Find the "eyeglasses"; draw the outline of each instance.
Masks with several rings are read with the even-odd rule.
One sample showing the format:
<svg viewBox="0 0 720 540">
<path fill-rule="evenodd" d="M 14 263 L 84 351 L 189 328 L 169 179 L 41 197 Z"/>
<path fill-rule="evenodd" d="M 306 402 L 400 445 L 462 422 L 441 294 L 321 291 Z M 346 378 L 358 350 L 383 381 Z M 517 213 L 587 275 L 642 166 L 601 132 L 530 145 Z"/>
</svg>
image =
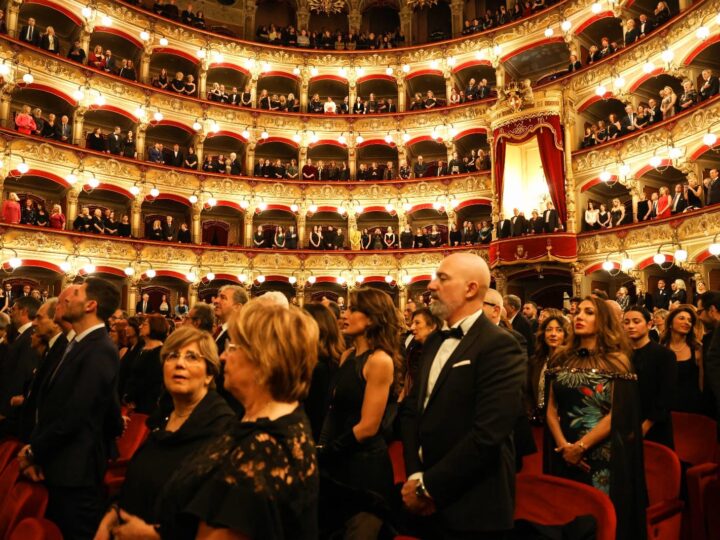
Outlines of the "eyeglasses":
<svg viewBox="0 0 720 540">
<path fill-rule="evenodd" d="M 177 351 L 168 354 L 164 360 L 175 363 L 181 358 L 188 364 L 197 364 L 204 360 L 204 357 L 194 352 L 189 351 L 182 355 Z"/>
<path fill-rule="evenodd" d="M 239 349 L 239 345 L 231 342 L 229 340 L 225 342 L 224 352 L 229 354 L 237 352 Z"/>
<path fill-rule="evenodd" d="M 485 302 L 484 300 L 483 304 L 495 308 L 493 307 L 497 307 L 497 304 L 489 302 Z"/>
</svg>

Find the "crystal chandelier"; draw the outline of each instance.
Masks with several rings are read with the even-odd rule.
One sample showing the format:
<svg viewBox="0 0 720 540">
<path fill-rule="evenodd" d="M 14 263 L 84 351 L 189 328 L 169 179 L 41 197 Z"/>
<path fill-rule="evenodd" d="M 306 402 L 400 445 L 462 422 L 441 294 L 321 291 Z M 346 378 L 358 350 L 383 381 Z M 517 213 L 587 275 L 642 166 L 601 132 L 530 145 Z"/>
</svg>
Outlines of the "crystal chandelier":
<svg viewBox="0 0 720 540">
<path fill-rule="evenodd" d="M 412 9 L 421 9 L 425 7 L 431 7 L 437 5 L 438 0 L 407 0 L 407 5 Z"/>
<path fill-rule="evenodd" d="M 321 14 L 325 14 L 329 15 L 343 12 L 346 3 L 345 0 L 308 0 L 308 6 L 310 10 Z"/>
</svg>

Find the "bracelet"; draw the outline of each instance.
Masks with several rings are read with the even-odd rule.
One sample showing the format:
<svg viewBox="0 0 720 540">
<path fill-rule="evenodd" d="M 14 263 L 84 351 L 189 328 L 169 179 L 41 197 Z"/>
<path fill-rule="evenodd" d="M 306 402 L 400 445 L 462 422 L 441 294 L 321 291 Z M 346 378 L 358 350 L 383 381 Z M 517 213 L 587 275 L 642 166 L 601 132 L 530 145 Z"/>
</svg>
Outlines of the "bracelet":
<svg viewBox="0 0 720 540">
<path fill-rule="evenodd" d="M 580 440 L 575 443 L 576 444 L 585 452 L 587 451 L 587 447 L 586 446 L 582 441 L 583 440 Z"/>
</svg>

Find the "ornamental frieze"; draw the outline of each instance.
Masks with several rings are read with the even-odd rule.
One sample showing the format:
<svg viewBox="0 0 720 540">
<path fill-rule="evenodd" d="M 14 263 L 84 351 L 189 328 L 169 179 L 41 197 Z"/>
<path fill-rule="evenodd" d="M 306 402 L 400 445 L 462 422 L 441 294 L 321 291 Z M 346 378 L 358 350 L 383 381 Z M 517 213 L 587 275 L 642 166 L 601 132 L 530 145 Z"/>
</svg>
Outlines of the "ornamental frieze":
<svg viewBox="0 0 720 540">
<path fill-rule="evenodd" d="M 192 250 L 179 248 L 174 246 L 169 246 L 167 247 L 145 247 L 142 251 L 143 258 L 153 262 L 175 262 L 188 264 L 189 263 L 196 260 L 196 257 Z"/>
<path fill-rule="evenodd" d="M 274 270 L 298 268 L 300 264 L 298 257 L 277 253 L 269 253 L 267 254 L 260 254 L 253 258 L 253 268 L 261 268 L 264 270 Z"/>
<path fill-rule="evenodd" d="M 323 270 L 346 269 L 348 266 L 348 262 L 346 258 L 339 256 L 320 255 L 322 256 L 308 256 L 304 263 L 305 268 L 310 268 L 314 270 Z"/>
<path fill-rule="evenodd" d="M 42 162 L 60 164 L 66 164 L 70 166 L 75 166 L 80 163 L 74 152 L 66 150 L 60 150 L 47 143 L 42 143 L 38 144 L 37 142 L 20 139 L 16 139 L 9 142 L 9 147 L 13 152 L 21 155 L 25 158 L 34 158 Z"/>
<path fill-rule="evenodd" d="M 64 238 L 57 236 L 34 231 L 30 232 L 10 230 L 3 235 L 2 239 L 4 247 L 10 247 L 22 250 L 31 248 L 34 252 L 41 252 L 48 253 L 50 252 L 61 253 L 72 250 L 72 241 L 68 238 Z"/>
<path fill-rule="evenodd" d="M 207 265 L 221 265 L 226 267 L 230 266 L 239 267 L 247 267 L 249 263 L 249 258 L 244 253 L 223 251 L 205 251 L 202 256 L 202 264 Z"/>
<path fill-rule="evenodd" d="M 119 259 L 125 261 L 135 258 L 136 253 L 132 246 L 128 243 L 124 242 L 118 242 L 109 240 L 101 241 L 85 239 L 80 241 L 79 252 L 83 255 L 94 257 L 104 257 L 110 259 Z"/>
<path fill-rule="evenodd" d="M 268 197 L 275 199 L 287 199 L 298 198 L 302 196 L 302 191 L 298 186 L 279 183 L 271 184 L 263 183 L 255 186 L 255 194 L 259 196 Z"/>
</svg>

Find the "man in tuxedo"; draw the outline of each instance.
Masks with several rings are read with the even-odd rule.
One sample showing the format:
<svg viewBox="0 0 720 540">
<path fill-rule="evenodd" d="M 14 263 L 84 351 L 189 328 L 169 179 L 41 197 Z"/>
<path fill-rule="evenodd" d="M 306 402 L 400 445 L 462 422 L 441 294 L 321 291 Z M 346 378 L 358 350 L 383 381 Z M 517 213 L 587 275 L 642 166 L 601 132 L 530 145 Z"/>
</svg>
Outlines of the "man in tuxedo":
<svg viewBox="0 0 720 540">
<path fill-rule="evenodd" d="M 448 166 L 441 160 L 439 160 L 436 167 L 436 176 L 447 176 L 448 174 Z"/>
<path fill-rule="evenodd" d="M 653 307 L 654 310 L 661 309 L 667 310 L 669 306 L 670 296 L 669 290 L 667 292 L 665 281 L 662 279 L 660 279 L 657 284 L 657 290 L 653 293 L 652 297 Z"/>
<path fill-rule="evenodd" d="M 638 30 L 640 38 L 644 38 L 648 34 L 655 28 L 654 24 L 649 19 L 646 14 L 641 14 L 639 17 L 639 23 Z"/>
<path fill-rule="evenodd" d="M 507 313 L 507 317 L 511 324 L 513 329 L 523 335 L 527 344 L 527 353 L 529 358 L 534 354 L 535 342 L 535 338 L 531 324 L 525 316 L 521 313 L 522 305 L 521 299 L 515 295 L 508 295 L 503 298 L 503 304 Z"/>
<path fill-rule="evenodd" d="M 700 88 L 699 91 L 701 102 L 720 93 L 720 81 L 717 76 L 713 76 L 711 69 L 706 69 L 702 71 L 703 83 Z"/>
<path fill-rule="evenodd" d="M 428 167 L 424 162 L 423 155 L 419 155 L 417 161 L 414 166 L 413 171 L 416 178 L 422 178 L 426 175 Z"/>
<path fill-rule="evenodd" d="M 720 203 L 720 180 L 718 170 L 717 168 L 712 168 L 709 173 L 709 180 L 707 200 L 707 204 L 710 205 Z"/>
<path fill-rule="evenodd" d="M 653 98 L 648 100 L 648 106 L 646 109 L 646 114 L 649 118 L 648 125 L 651 125 L 658 122 L 662 120 L 662 114 L 657 105 L 657 101 Z"/>
<path fill-rule="evenodd" d="M 20 467 L 24 475 L 32 481 L 44 481 L 49 494 L 46 516 L 58 525 L 66 539 L 93 538 L 104 511 L 104 494 L 102 483 L 114 439 L 122 433 L 123 427 L 119 401 L 115 392 L 119 366 L 118 351 L 106 331 L 106 321 L 120 304 L 120 293 L 111 283 L 99 278 L 90 277 L 81 285 L 74 287 L 65 300 L 64 319 L 72 325 L 77 335 L 68 345 L 53 371 L 49 375 L 44 389 L 39 397 L 36 425 L 27 444 L 18 455 Z"/>
<path fill-rule="evenodd" d="M 512 230 L 512 225 L 510 221 L 504 218 L 504 214 L 500 214 L 499 219 L 496 225 L 496 238 L 498 239 L 507 238 L 511 236 Z"/>
<path fill-rule="evenodd" d="M 233 87 L 231 92 L 228 96 L 228 103 L 232 105 L 239 106 L 241 101 L 241 95 L 238 91 L 237 87 Z"/>
<path fill-rule="evenodd" d="M 488 86 L 488 82 L 486 78 L 484 78 L 479 81 L 477 92 L 477 99 L 481 100 L 489 97 L 490 93 L 490 87 Z"/>
<path fill-rule="evenodd" d="M 163 16 L 173 20 L 179 20 L 179 12 L 178 8 L 175 3 L 175 0 L 169 0 L 168 3 L 164 4 L 162 12 Z"/>
<path fill-rule="evenodd" d="M 607 37 L 602 37 L 601 40 L 600 57 L 603 58 L 615 52 L 615 48 L 611 45 Z"/>
<path fill-rule="evenodd" d="M 635 26 L 635 19 L 629 19 L 626 24 L 626 31 L 624 35 L 624 41 L 626 47 L 634 43 L 638 40 L 640 36 L 640 32 Z"/>
<path fill-rule="evenodd" d="M 10 316 L 12 324 L 17 334 L 15 340 L 10 344 L 0 367 L 0 433 L 5 434 L 17 435 L 19 430 L 20 410 L 26 392 L 39 363 L 39 358 L 31 345 L 32 329 L 32 322 L 35 317 L 40 306 L 40 301 L 30 296 L 21 296 L 16 299 Z"/>
<path fill-rule="evenodd" d="M 235 152 L 232 152 L 229 157 L 230 159 L 230 174 L 235 175 L 242 175 L 242 161 Z"/>
<path fill-rule="evenodd" d="M 394 102 L 392 98 L 388 98 L 387 101 L 387 112 L 390 113 L 396 113 L 397 111 L 397 106 Z"/>
<path fill-rule="evenodd" d="M 164 239 L 169 242 L 177 242 L 178 238 L 177 237 L 178 230 L 177 229 L 177 225 L 175 224 L 171 215 L 167 215 L 164 223 L 162 224 Z"/>
<path fill-rule="evenodd" d="M 241 309 L 243 305 L 247 303 L 249 299 L 247 293 L 243 287 L 232 285 L 227 285 L 220 288 L 217 295 L 213 301 L 216 320 L 219 325 L 215 339 L 219 355 L 221 356 L 225 350 L 226 344 L 229 340 L 228 323 L 233 313 Z M 218 393 L 224 397 L 228 404 L 237 414 L 241 415 L 245 412 L 241 403 L 234 398 L 234 396 L 224 388 L 224 360 L 221 358 L 221 368 L 219 373 L 216 378 L 216 384 Z"/>
<path fill-rule="evenodd" d="M 40 306 L 35 317 L 32 322 L 35 338 L 40 340 L 46 348 L 40 359 L 39 366 L 34 375 L 22 406 L 20 437 L 24 441 L 28 440 L 35 426 L 38 403 L 38 397 L 40 390 L 44 385 L 50 373 L 54 371 L 64 352 L 68 342 L 65 337 L 63 328 L 55 320 L 58 304 L 58 298 L 50 298 Z"/>
<path fill-rule="evenodd" d="M 513 216 L 511 219 L 511 236 L 516 237 L 523 236 L 527 230 L 527 221 L 523 214 L 515 207 L 513 210 Z"/>
<path fill-rule="evenodd" d="M 113 133 L 108 136 L 107 141 L 107 148 L 109 153 L 115 155 L 119 155 L 122 153 L 123 145 L 123 140 L 120 126 L 115 126 Z"/>
<path fill-rule="evenodd" d="M 671 204 L 671 214 L 680 214 L 686 209 L 688 205 L 687 200 L 684 193 L 683 185 L 679 183 L 675 185 L 675 192 L 672 199 Z"/>
<path fill-rule="evenodd" d="M 483 303 L 490 284 L 490 269 L 480 257 L 469 253 L 455 253 L 443 260 L 428 288 L 431 293 L 433 313 L 446 323 L 450 330 L 432 333 L 424 345 L 418 379 L 404 403 L 401 413 L 401 430 L 408 481 L 402 487 L 403 502 L 412 513 L 427 517 L 423 529 L 423 538 L 501 539 L 513 525 L 515 472 L 513 430 L 521 410 L 521 400 L 525 374 L 522 349 L 512 336 L 492 323 L 483 312 Z"/>
<path fill-rule="evenodd" d="M 39 45 L 41 37 L 41 33 L 36 26 L 36 22 L 34 18 L 30 17 L 27 24 L 21 28 L 20 35 L 19 33 L 20 40 L 35 46 Z"/>
<path fill-rule="evenodd" d="M 545 211 L 543 214 L 543 229 L 545 233 L 549 233 L 558 232 L 560 229 L 560 225 L 557 211 L 555 210 L 552 202 L 547 202 Z"/>
<path fill-rule="evenodd" d="M 150 298 L 148 293 L 143 293 L 141 300 L 136 303 L 136 315 L 143 315 L 147 314 L 152 313 L 152 308 L 150 304 Z"/>
<path fill-rule="evenodd" d="M 182 167 L 184 163 L 184 156 L 178 144 L 174 144 L 172 151 L 170 155 L 169 163 L 166 164 L 176 167 Z"/>
<path fill-rule="evenodd" d="M 636 130 L 635 121 L 636 118 L 632 104 L 628 104 L 625 108 L 626 115 L 622 118 L 621 122 L 622 134 L 626 134 L 631 133 Z"/>
<path fill-rule="evenodd" d="M 59 141 L 64 142 L 70 144 L 72 143 L 72 126 L 67 115 L 63 115 L 61 118 L 61 122 L 57 129 L 57 137 Z"/>
</svg>

